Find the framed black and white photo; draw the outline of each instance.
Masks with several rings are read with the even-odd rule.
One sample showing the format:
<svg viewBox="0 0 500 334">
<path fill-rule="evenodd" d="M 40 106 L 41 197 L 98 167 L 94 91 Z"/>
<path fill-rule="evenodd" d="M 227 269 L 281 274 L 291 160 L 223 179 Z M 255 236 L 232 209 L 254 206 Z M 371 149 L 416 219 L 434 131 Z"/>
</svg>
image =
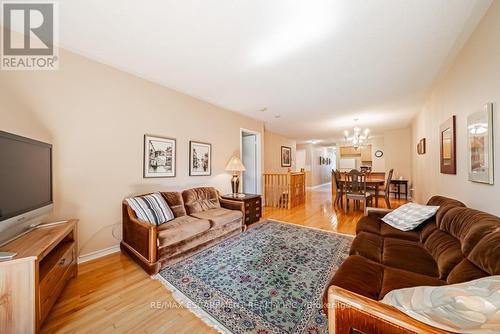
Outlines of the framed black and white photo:
<svg viewBox="0 0 500 334">
<path fill-rule="evenodd" d="M 292 158 L 291 156 L 292 152 L 291 151 L 291 147 L 283 146 L 281 146 L 281 167 L 291 167 L 291 162 Z"/>
<path fill-rule="evenodd" d="M 144 178 L 167 177 L 176 177 L 176 139 L 156 136 L 148 135 L 144 135 L 144 174 Z"/>
<path fill-rule="evenodd" d="M 469 180 L 475 182 L 490 184 L 494 184 L 494 165 L 493 132 L 493 105 L 489 103 L 485 105 L 483 110 L 469 115 L 467 119 L 468 147 L 468 170 Z"/>
<path fill-rule="evenodd" d="M 211 144 L 202 142 L 190 141 L 189 144 L 189 176 L 204 176 L 211 175 Z"/>
</svg>

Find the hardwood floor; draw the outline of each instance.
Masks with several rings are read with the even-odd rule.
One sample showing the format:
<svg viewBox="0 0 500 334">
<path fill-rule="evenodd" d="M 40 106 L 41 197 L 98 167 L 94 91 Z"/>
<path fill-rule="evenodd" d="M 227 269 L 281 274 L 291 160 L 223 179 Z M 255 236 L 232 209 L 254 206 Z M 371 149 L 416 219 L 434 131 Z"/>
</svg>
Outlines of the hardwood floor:
<svg viewBox="0 0 500 334">
<path fill-rule="evenodd" d="M 116 253 L 80 265 L 78 277 L 70 282 L 56 304 L 42 327 L 41 333 L 177 333 L 218 333 L 206 325 L 189 311 L 175 302 L 170 293 L 161 283 L 150 278 L 138 265 L 125 255 Z M 363 215 L 362 211 L 345 214 L 342 210 L 332 207 L 331 187 L 324 186 L 307 192 L 306 204 L 291 210 L 264 208 L 264 218 L 271 218 L 311 227 L 344 233 L 354 234 L 356 222 Z M 395 207 L 405 202 L 395 200 L 390 203 Z M 382 200 L 379 205 L 383 207 Z"/>
</svg>

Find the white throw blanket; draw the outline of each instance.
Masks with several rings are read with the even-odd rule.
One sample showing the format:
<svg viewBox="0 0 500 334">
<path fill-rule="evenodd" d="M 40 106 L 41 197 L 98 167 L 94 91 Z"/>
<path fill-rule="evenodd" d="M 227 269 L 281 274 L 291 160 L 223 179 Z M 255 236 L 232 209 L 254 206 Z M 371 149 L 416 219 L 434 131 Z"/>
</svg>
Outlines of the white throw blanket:
<svg viewBox="0 0 500 334">
<path fill-rule="evenodd" d="M 425 286 L 393 290 L 384 297 L 382 302 L 398 309 L 411 317 L 429 325 L 452 332 L 478 334 L 500 334 L 500 276 L 490 276 L 464 283 L 434 287 Z"/>
</svg>

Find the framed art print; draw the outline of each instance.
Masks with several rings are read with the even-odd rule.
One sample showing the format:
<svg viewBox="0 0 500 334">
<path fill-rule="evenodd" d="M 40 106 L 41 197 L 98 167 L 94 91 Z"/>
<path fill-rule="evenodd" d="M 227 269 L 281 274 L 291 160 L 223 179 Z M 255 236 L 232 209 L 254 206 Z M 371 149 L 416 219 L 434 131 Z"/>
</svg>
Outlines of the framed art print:
<svg viewBox="0 0 500 334">
<path fill-rule="evenodd" d="M 440 128 L 440 169 L 441 173 L 446 174 L 456 174 L 456 133 L 455 129 L 456 125 L 456 116 L 452 116 L 452 117 L 443 123 Z"/>
<path fill-rule="evenodd" d="M 473 182 L 492 184 L 494 183 L 494 170 L 493 125 L 493 105 L 489 103 L 485 105 L 483 110 L 472 114 L 468 116 L 467 121 L 468 147 L 468 172 L 469 180 Z"/>
<path fill-rule="evenodd" d="M 176 139 L 164 137 L 148 135 L 144 135 L 144 153 L 143 176 L 144 178 L 167 177 L 176 177 Z"/>
<path fill-rule="evenodd" d="M 421 155 L 425 154 L 426 152 L 426 138 L 422 138 L 417 145 L 417 153 Z"/>
<path fill-rule="evenodd" d="M 207 143 L 200 142 L 194 141 L 189 141 L 189 176 L 206 176 L 211 175 L 211 144 Z"/>
<path fill-rule="evenodd" d="M 291 151 L 291 147 L 283 146 L 281 146 L 281 167 L 291 167 L 291 161 L 292 157 L 291 156 L 292 152 Z"/>
</svg>

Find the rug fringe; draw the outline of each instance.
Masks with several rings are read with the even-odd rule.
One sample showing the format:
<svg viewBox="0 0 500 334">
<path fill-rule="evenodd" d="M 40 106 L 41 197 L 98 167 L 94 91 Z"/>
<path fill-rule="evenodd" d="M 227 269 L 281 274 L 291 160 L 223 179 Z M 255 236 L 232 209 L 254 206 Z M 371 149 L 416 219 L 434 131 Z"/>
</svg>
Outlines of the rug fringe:
<svg viewBox="0 0 500 334">
<path fill-rule="evenodd" d="M 205 324 L 223 334 L 234 334 L 211 316 L 200 307 L 194 308 L 188 306 L 191 305 L 197 305 L 181 292 L 158 273 L 151 276 L 151 279 L 157 280 L 161 282 L 172 294 L 172 296 L 176 302 L 183 306 L 197 317 L 202 320 Z"/>
</svg>

